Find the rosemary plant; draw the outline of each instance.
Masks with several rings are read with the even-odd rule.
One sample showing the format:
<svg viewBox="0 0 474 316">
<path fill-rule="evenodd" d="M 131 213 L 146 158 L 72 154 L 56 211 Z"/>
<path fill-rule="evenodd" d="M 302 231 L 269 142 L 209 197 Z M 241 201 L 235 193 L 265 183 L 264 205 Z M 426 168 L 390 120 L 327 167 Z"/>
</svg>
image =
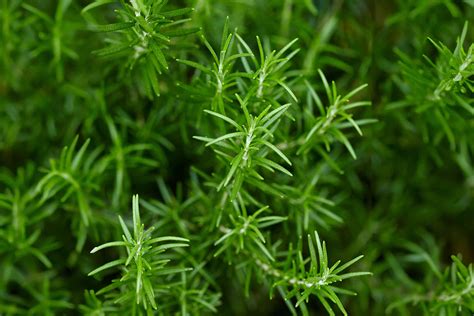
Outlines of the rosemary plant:
<svg viewBox="0 0 474 316">
<path fill-rule="evenodd" d="M 474 311 L 473 231 L 474 215 L 474 34 L 468 22 L 474 18 L 474 1 L 389 0 L 381 1 L 242 0 L 238 1 L 168 0 L 0 0 L 0 315 L 384 315 L 471 315 Z"/>
</svg>

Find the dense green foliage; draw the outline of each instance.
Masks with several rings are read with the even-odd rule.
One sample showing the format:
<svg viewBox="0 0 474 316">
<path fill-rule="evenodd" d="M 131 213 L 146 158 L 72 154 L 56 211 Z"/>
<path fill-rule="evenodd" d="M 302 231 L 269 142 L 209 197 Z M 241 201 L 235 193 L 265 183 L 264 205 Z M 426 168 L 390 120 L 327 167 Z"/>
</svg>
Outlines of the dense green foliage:
<svg viewBox="0 0 474 316">
<path fill-rule="evenodd" d="M 242 0 L 236 1 L 187 0 L 100 0 L 90 1 L 0 0 L 0 315 L 44 315 L 67 314 L 102 315 L 385 315 L 472 315 L 474 311 L 474 109 L 474 28 L 466 22 L 474 19 L 474 1 L 397 0 L 383 1 Z"/>
</svg>

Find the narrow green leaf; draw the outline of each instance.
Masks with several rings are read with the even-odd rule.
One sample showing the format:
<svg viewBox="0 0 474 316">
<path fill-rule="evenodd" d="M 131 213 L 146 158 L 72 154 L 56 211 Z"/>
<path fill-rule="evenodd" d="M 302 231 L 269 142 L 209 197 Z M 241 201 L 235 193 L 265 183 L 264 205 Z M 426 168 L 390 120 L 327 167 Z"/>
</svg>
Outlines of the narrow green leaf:
<svg viewBox="0 0 474 316">
<path fill-rule="evenodd" d="M 292 164 L 291 162 L 276 146 L 265 140 L 262 140 L 263 144 L 271 149 L 276 153 L 291 166 Z"/>
<path fill-rule="evenodd" d="M 185 36 L 199 32 L 202 29 L 199 27 L 194 27 L 192 28 L 180 28 L 169 31 L 168 31 L 164 34 L 169 37 L 178 37 Z"/>
<path fill-rule="evenodd" d="M 154 55 L 155 56 L 162 67 L 167 70 L 169 69 L 166 59 L 161 49 L 155 44 L 156 45 L 151 45 L 151 48 Z"/>
<path fill-rule="evenodd" d="M 235 133 L 230 133 L 217 138 L 205 144 L 206 147 L 222 141 L 227 139 L 239 137 L 244 137 L 245 135 L 245 133 L 243 132 L 233 132 Z"/>
<path fill-rule="evenodd" d="M 119 22 L 121 23 L 116 23 L 104 25 L 94 25 L 89 28 L 93 31 L 100 32 L 112 32 L 125 29 L 130 28 L 134 25 L 134 22 Z"/>
<path fill-rule="evenodd" d="M 226 116 L 216 112 L 208 110 L 204 110 L 204 112 L 205 112 L 221 119 L 229 123 L 235 127 L 236 127 L 237 130 L 242 131 L 243 131 L 241 126 L 238 125 L 237 122 L 236 122 L 230 118 Z"/>
<path fill-rule="evenodd" d="M 239 167 L 243 157 L 244 152 L 242 151 L 232 160 L 231 165 L 231 167 L 228 174 L 225 179 L 223 186 L 227 186 L 229 182 L 232 178 L 238 167 Z"/>
<path fill-rule="evenodd" d="M 119 216 L 119 221 L 122 228 L 122 230 L 128 242 L 132 242 L 133 239 L 132 238 L 127 226 L 126 225 L 120 215 Z"/>
<path fill-rule="evenodd" d="M 172 241 L 185 242 L 185 243 L 189 242 L 189 239 L 184 238 L 180 237 L 170 236 L 166 236 L 162 237 L 159 237 L 151 239 L 147 242 L 151 244 L 166 241 Z"/>
<path fill-rule="evenodd" d="M 115 0 L 97 0 L 89 4 L 85 7 L 83 8 L 81 12 L 82 14 L 87 12 L 91 10 L 100 6 L 105 5 L 110 3 L 114 3 L 117 1 Z"/>
<path fill-rule="evenodd" d="M 121 258 L 123 259 L 118 259 L 107 263 L 92 271 L 87 275 L 90 276 L 91 276 L 100 272 L 107 269 L 120 265 L 124 264 L 126 259 Z"/>
<path fill-rule="evenodd" d="M 128 244 L 123 241 L 115 241 L 113 242 L 109 242 L 99 246 L 93 248 L 90 253 L 94 253 L 101 250 L 105 248 L 111 247 L 122 246 L 128 246 L 126 245 Z"/>
</svg>

